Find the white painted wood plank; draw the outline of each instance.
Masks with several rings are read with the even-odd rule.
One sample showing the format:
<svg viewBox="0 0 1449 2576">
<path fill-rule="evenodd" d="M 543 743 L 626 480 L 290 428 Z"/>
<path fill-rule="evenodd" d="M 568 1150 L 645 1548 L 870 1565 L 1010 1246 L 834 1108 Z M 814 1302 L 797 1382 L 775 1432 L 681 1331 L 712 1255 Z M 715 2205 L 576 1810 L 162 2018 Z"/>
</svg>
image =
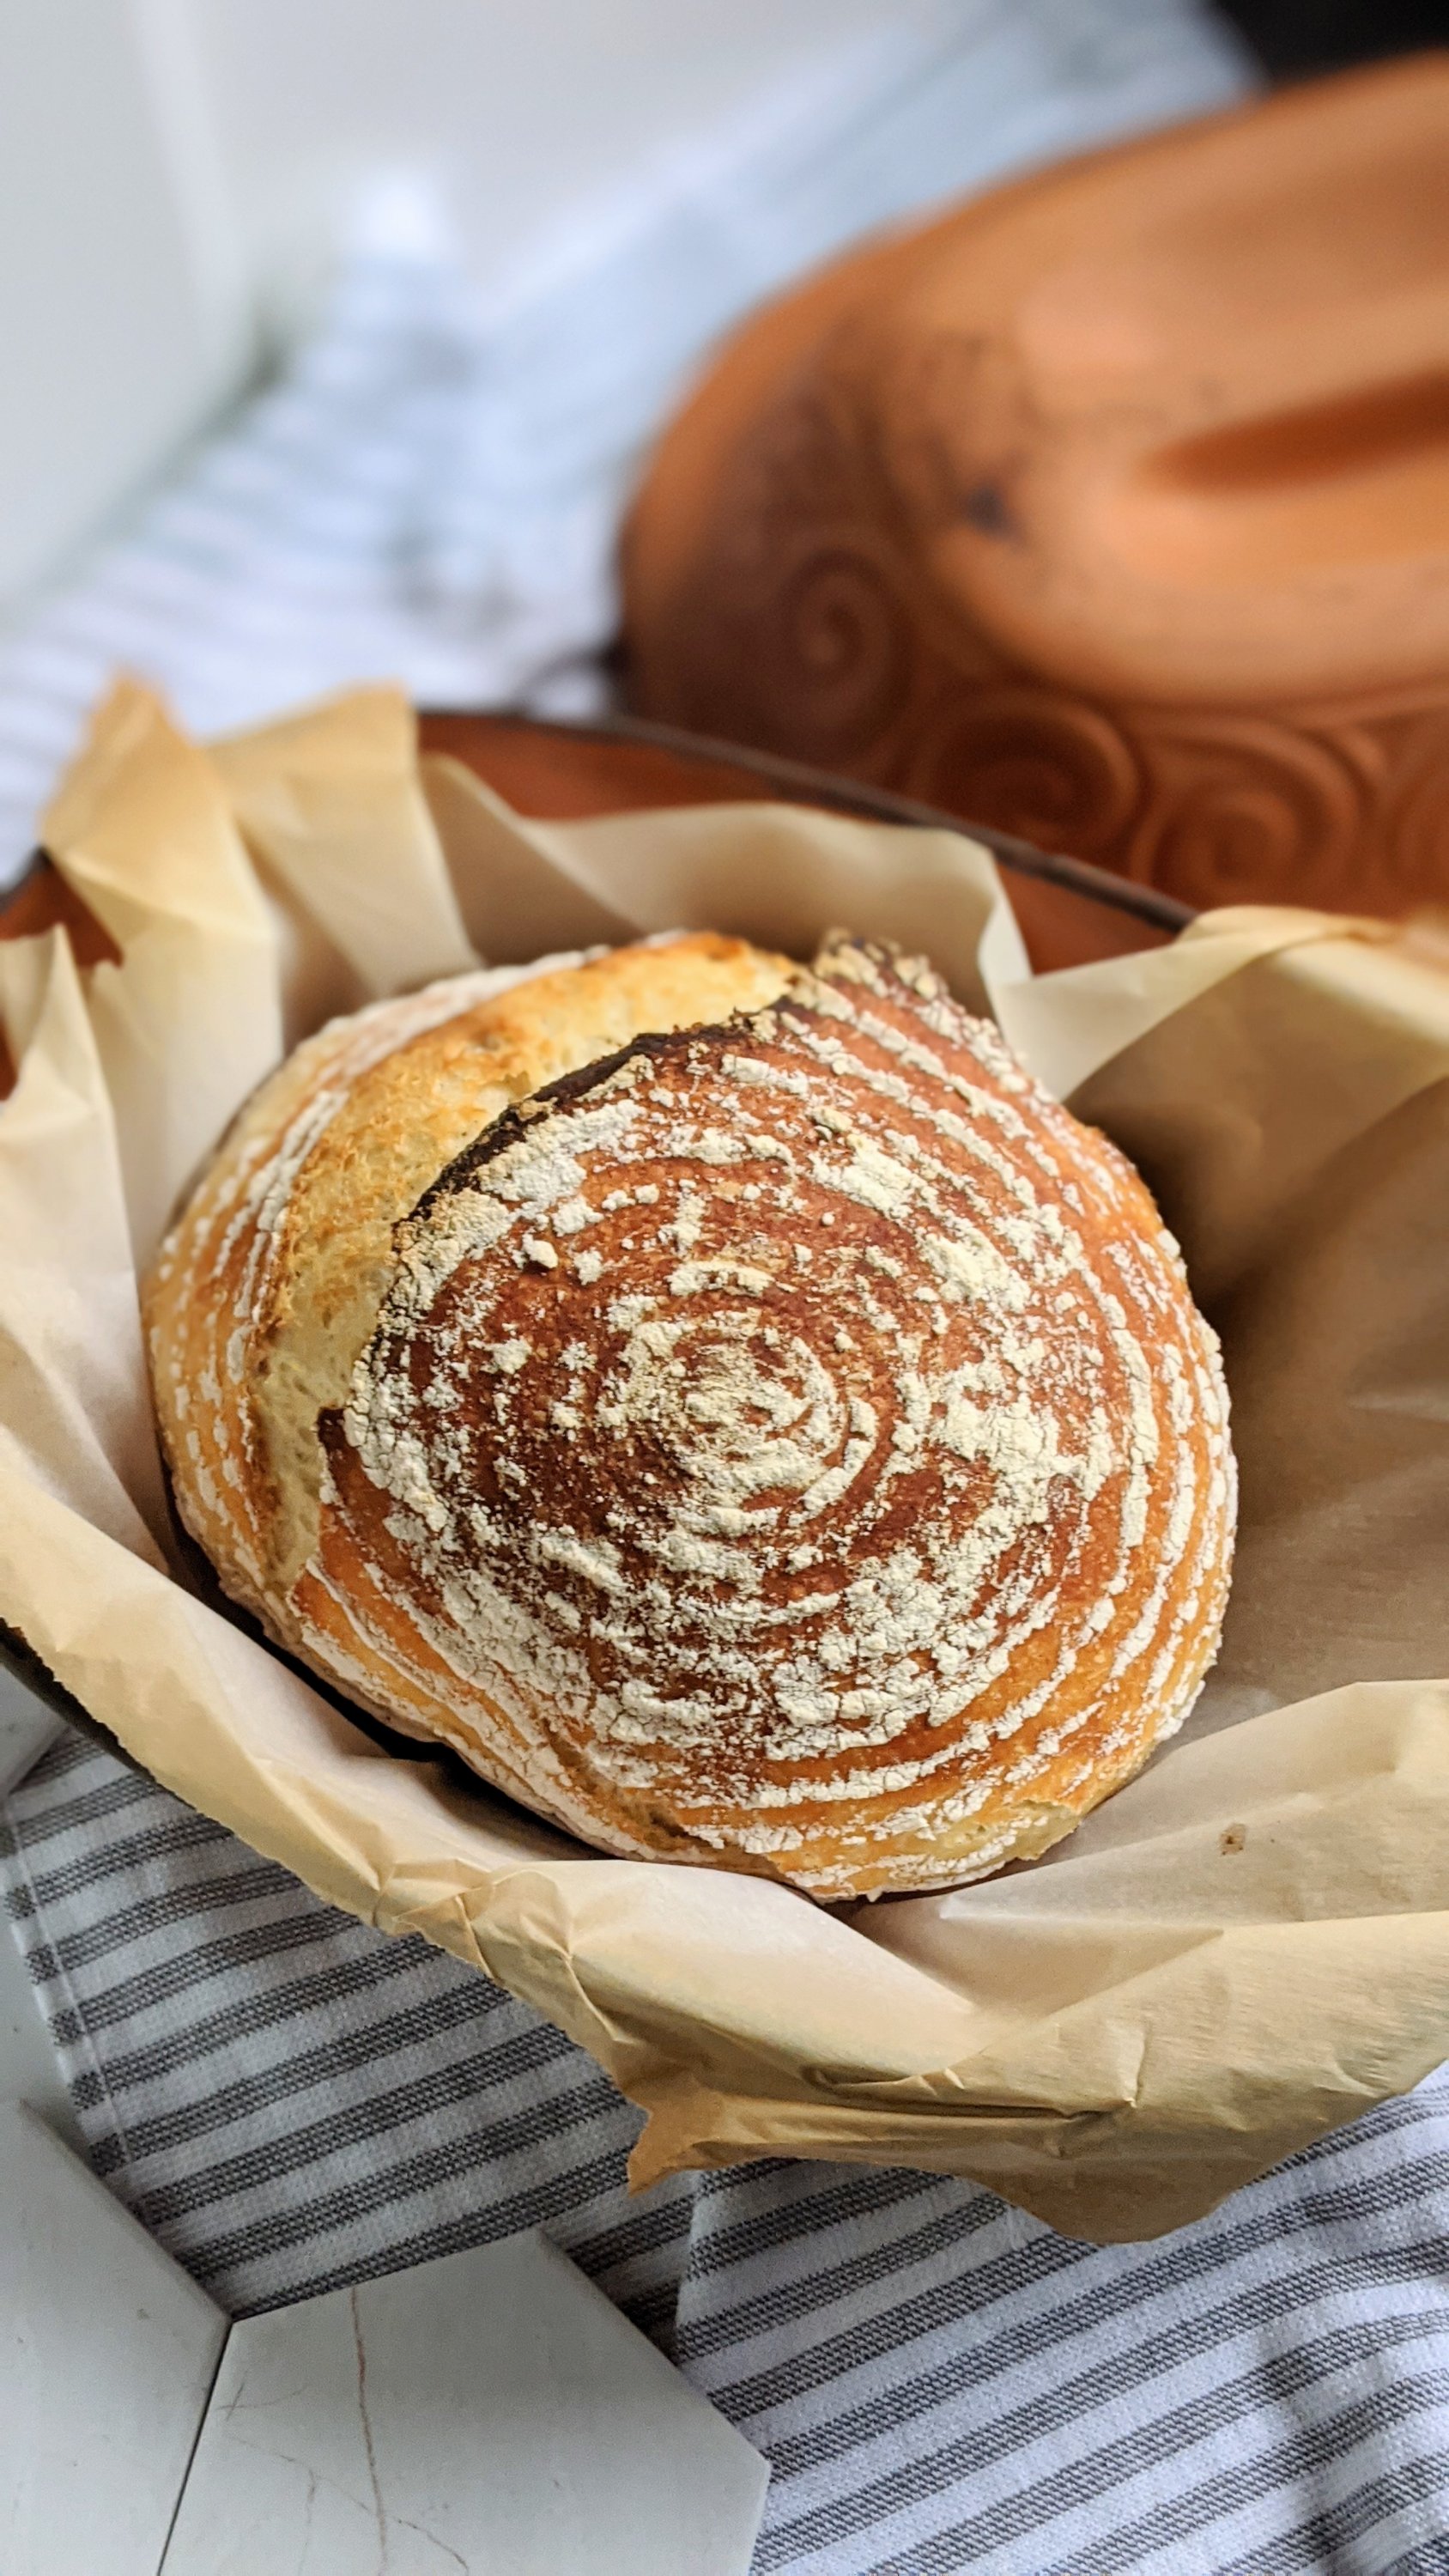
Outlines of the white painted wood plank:
<svg viewBox="0 0 1449 2576">
<path fill-rule="evenodd" d="M 8 2576 L 155 2576 L 227 2331 L 224 2316 L 35 2116 L 19 2105 L 0 2105 L 0 2566 Z"/>
<path fill-rule="evenodd" d="M 36 1994 L 11 1925 L 0 1921 L 0 2101 L 16 2100 L 30 2106 L 76 2153 L 83 2153 L 82 2137 L 51 2040 L 39 2008 Z"/>
<path fill-rule="evenodd" d="M 59 1730 L 63 1722 L 6 1669 L 0 1667 L 0 1797 L 5 1797 L 36 1761 L 44 1747 Z"/>
<path fill-rule="evenodd" d="M 249 353 L 246 314 L 219 272 L 213 235 L 189 173 L 197 150 L 209 148 L 169 73 L 179 49 L 154 0 L 9 0 L 3 14 L 3 77 L 0 81 L 0 340 L 6 354 L 0 384 L 0 611 L 7 612 L 210 415 L 243 372 Z"/>
<path fill-rule="evenodd" d="M 377 2568 L 406 2576 L 715 2576 L 746 2576 L 764 2497 L 767 2469 L 745 2442 L 559 2253 L 539 2238 L 524 2236 L 235 2324 L 165 2560 L 164 2576 L 357 2576 Z"/>
<path fill-rule="evenodd" d="M 15 2098 L 30 2104 L 79 2153 L 83 2141 L 23 1957 L 16 1926 L 0 1924 L 0 2100 Z M 62 1722 L 4 1669 L 0 1669 L 0 1798 L 22 1778 Z"/>
</svg>

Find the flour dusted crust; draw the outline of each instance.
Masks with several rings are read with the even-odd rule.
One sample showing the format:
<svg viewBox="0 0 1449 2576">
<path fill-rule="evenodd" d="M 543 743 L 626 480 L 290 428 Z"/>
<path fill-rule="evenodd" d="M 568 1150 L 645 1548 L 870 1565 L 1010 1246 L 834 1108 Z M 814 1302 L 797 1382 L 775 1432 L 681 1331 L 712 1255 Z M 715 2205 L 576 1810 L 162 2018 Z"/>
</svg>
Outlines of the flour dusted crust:
<svg viewBox="0 0 1449 2576">
<path fill-rule="evenodd" d="M 1230 1561 L 1235 1486 L 1218 1352 L 1147 1192 L 1120 1155 L 1051 1100 L 922 965 L 840 940 L 806 973 L 733 942 L 695 940 L 618 953 L 455 1008 L 430 995 L 360 1015 L 303 1048 L 240 1122 L 166 1248 L 147 1301 L 157 1401 L 180 1509 L 224 1581 L 285 1644 L 384 1718 L 446 1740 L 498 1787 L 610 1852 L 767 1872 L 829 1900 L 951 1884 L 1042 1851 L 1132 1773 L 1188 1711 L 1217 1643 Z"/>
<path fill-rule="evenodd" d="M 306 1651 L 289 1599 L 295 1580 L 316 1546 L 323 1460 L 316 1429 L 320 1411 L 343 1401 L 393 1270 L 392 1230 L 449 1160 L 514 1102 L 566 1072 L 619 1048 L 643 1028 L 667 1028 L 755 1006 L 779 992 L 792 968 L 738 940 L 707 935 L 463 976 L 334 1022 L 300 1047 L 244 1108 L 158 1258 L 144 1295 L 157 1412 L 180 1513 L 229 1590 L 289 1646 Z"/>
</svg>

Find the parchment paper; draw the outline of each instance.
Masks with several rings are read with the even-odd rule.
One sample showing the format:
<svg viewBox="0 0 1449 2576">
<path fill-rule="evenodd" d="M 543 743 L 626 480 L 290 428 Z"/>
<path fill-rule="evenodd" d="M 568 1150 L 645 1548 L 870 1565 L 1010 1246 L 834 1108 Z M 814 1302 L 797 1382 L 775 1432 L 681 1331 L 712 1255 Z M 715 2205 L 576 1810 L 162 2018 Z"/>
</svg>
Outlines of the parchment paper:
<svg viewBox="0 0 1449 2576">
<path fill-rule="evenodd" d="M 77 976 L 64 935 L 0 948 L 0 1010 L 19 1079 L 0 1116 L 0 1615 L 157 1778 L 342 1906 L 392 1932 L 415 1930 L 491 1973 L 567 2029 L 649 2113 L 634 2178 L 761 2154 L 820 2155 L 976 2176 L 1070 2233 L 1144 2238 L 1189 2220 L 1276 2159 L 1423 2075 L 1449 2052 L 1449 1683 L 1443 1572 L 1449 1540 L 1449 979 L 1383 927 L 1278 911 L 1212 915 L 1171 948 L 1032 980 L 989 858 L 969 840 L 742 805 L 547 827 L 524 824 L 452 762 L 416 763 L 410 714 L 397 693 L 375 689 L 203 753 L 141 689 L 121 688 L 46 818 L 46 846 L 113 935 L 123 960 Z M 202 1153 L 290 1035 L 330 1008 L 444 970 L 675 925 L 715 925 L 804 951 L 835 922 L 926 947 L 967 1001 L 992 1008 L 1027 1059 L 1138 1159 L 1184 1243 L 1199 1295 L 1225 1337 L 1244 1487 L 1240 1559 L 1221 1662 L 1184 1736 L 1044 1862 L 977 1887 L 832 1913 L 756 1879 L 597 1857 L 438 1765 L 393 1759 L 187 1585 L 168 1532 L 141 1364 L 134 1277 Z"/>
</svg>

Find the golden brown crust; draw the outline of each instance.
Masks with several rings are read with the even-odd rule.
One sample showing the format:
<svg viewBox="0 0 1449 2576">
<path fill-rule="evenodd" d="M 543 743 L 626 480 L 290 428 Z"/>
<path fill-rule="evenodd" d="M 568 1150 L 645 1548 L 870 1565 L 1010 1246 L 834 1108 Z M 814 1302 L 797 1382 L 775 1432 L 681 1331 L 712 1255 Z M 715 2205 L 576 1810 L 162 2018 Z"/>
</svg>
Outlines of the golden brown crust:
<svg viewBox="0 0 1449 2576">
<path fill-rule="evenodd" d="M 342 1401 L 391 1272 L 391 1231 L 446 1162 L 516 1099 L 625 1042 L 640 1029 L 708 1018 L 770 998 L 791 968 L 740 940 L 702 934 L 529 968 L 470 974 L 336 1021 L 298 1049 L 246 1106 L 156 1261 L 144 1298 L 159 1424 L 182 1515 L 224 1582 L 287 1645 L 300 1645 L 285 1603 L 315 1543 L 321 1457 L 315 1426 L 322 1407 Z"/>
<path fill-rule="evenodd" d="M 678 1011 L 666 1036 L 638 1001 L 658 965 L 632 967 L 635 1023 L 540 1087 L 541 1041 L 510 1065 L 510 1108 L 427 1130 L 432 1169 L 389 1145 L 391 1187 L 405 1168 L 415 1207 L 382 1256 L 363 1337 L 339 1253 L 307 1272 L 307 1243 L 343 1208 L 344 1174 L 414 1109 L 418 1065 L 364 1068 L 309 1153 L 338 1166 L 326 1186 L 274 1150 L 270 1216 L 241 1130 L 178 1232 L 150 1307 L 159 1398 L 182 1509 L 223 1576 L 291 1646 L 382 1715 L 450 1742 L 494 1783 L 607 1850 L 768 1872 L 829 1899 L 951 1883 L 1042 1850 L 1133 1771 L 1187 1711 L 1217 1642 L 1230 1556 L 1234 1483 L 1218 1354 L 1147 1193 L 1116 1151 L 1054 1104 L 925 969 L 842 942 L 807 976 L 761 961 L 774 985 L 701 1027 Z M 314 1518 L 304 1556 L 278 1557 L 275 1457 L 247 1410 L 248 1365 L 221 1390 L 219 1314 L 275 1362 L 303 1276 L 324 1369 L 304 1349 Z M 288 1133 L 370 1041 L 355 1023 L 285 1086 Z M 521 988 L 514 1010 L 569 1012 L 568 976 Z M 437 1032 L 410 1042 L 419 1063 L 446 1055 Z M 264 1235 L 271 1268 L 247 1274 Z"/>
</svg>

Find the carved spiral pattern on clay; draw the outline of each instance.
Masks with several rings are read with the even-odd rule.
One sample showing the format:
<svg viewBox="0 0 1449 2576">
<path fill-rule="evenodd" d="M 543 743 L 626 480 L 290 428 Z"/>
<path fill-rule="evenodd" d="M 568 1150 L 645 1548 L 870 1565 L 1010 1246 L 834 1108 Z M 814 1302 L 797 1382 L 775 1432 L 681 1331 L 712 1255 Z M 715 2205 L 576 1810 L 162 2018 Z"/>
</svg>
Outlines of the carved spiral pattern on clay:
<svg viewBox="0 0 1449 2576">
<path fill-rule="evenodd" d="M 322 1421 L 328 1465 L 319 1553 L 295 1593 L 315 1657 L 335 1673 L 402 1676 L 408 1708 L 524 1801 L 610 1850 L 760 1869 L 832 1898 L 975 1876 L 1054 1841 L 1181 1720 L 1215 1646 L 1231 1542 L 1232 1469 L 1217 1353 L 1142 1185 L 1109 1146 L 1080 1129 L 926 973 L 847 947 L 771 1009 L 723 1028 L 648 1039 L 512 1111 L 441 1177 L 399 1232 L 393 1281 L 344 1408 Z"/>
<path fill-rule="evenodd" d="M 1251 901 L 1340 905 L 1353 900 L 1352 867 L 1363 821 L 1363 797 L 1350 768 L 1326 746 L 1265 719 L 1226 716 L 1144 725 L 1141 745 L 1155 792 L 1126 858 L 1129 871 L 1200 907 Z"/>
<path fill-rule="evenodd" d="M 898 714 L 908 692 L 912 659 L 908 624 L 886 568 L 856 546 L 822 543 L 792 568 L 762 619 L 750 652 L 746 688 L 768 721 L 779 692 L 783 691 L 803 756 L 840 759 L 863 755 Z"/>
<path fill-rule="evenodd" d="M 981 687 L 964 678 L 947 724 L 930 732 L 911 758 L 910 792 L 971 818 L 1021 835 L 1043 846 L 1093 858 L 1113 845 L 1130 821 L 1140 799 L 1142 782 L 1138 760 L 1121 731 L 1099 711 L 1048 691 L 1021 687 Z"/>
<path fill-rule="evenodd" d="M 1449 892 L 1449 717 L 1442 708 L 1415 724 L 1397 747 L 1398 758 L 1389 763 L 1381 794 L 1381 827 L 1385 861 L 1381 884 L 1360 900 L 1395 910 L 1415 904 L 1443 905 Z"/>
</svg>

